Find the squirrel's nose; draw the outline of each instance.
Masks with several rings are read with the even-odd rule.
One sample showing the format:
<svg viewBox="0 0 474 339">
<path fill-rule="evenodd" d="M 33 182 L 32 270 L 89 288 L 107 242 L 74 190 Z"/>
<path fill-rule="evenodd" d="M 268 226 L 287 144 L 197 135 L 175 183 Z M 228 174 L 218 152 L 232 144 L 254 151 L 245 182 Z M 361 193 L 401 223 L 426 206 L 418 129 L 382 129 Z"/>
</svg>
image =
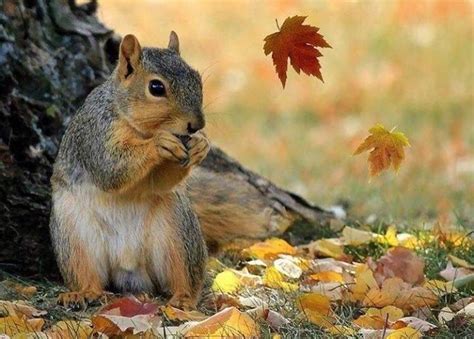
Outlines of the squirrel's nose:
<svg viewBox="0 0 474 339">
<path fill-rule="evenodd" d="M 205 125 L 205 121 L 203 118 L 199 118 L 198 120 L 192 123 L 190 122 L 188 123 L 187 128 L 188 133 L 192 134 L 202 129 Z"/>
</svg>

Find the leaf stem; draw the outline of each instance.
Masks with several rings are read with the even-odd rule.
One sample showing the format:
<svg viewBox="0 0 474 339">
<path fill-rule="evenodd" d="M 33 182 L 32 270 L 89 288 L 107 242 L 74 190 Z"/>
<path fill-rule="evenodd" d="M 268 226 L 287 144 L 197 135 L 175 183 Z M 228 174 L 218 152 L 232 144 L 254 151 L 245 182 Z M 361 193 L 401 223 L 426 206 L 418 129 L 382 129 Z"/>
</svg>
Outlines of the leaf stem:
<svg viewBox="0 0 474 339">
<path fill-rule="evenodd" d="M 279 31 L 281 30 L 280 25 L 279 27 L 278 19 L 275 19 L 276 25 Z"/>
<path fill-rule="evenodd" d="M 390 131 L 390 133 L 394 133 L 392 132 L 398 127 L 397 126 L 393 127 Z"/>
</svg>

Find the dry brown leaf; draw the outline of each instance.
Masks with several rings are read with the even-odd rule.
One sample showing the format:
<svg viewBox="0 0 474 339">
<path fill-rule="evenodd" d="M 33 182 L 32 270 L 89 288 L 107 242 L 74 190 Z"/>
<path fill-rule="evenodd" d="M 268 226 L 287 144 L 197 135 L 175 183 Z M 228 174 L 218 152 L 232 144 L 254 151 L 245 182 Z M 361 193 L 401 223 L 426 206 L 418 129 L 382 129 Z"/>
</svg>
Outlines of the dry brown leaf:
<svg viewBox="0 0 474 339">
<path fill-rule="evenodd" d="M 351 292 L 349 296 L 350 300 L 354 302 L 364 300 L 368 291 L 374 289 L 378 289 L 378 284 L 374 277 L 373 273 L 370 269 L 367 264 L 363 264 L 356 268 L 355 279 L 355 284 L 351 286 L 350 291 Z"/>
<path fill-rule="evenodd" d="M 327 297 L 332 301 L 335 301 L 340 300 L 343 298 L 343 294 L 346 290 L 346 287 L 340 283 L 336 282 L 330 282 L 328 283 L 319 283 L 314 285 L 310 287 L 310 291 L 316 293 L 323 295 Z"/>
<path fill-rule="evenodd" d="M 346 245 L 350 245 L 357 246 L 368 243 L 376 239 L 377 235 L 371 232 L 365 231 L 347 226 L 343 229 L 342 234 L 345 246 Z"/>
<path fill-rule="evenodd" d="M 23 301 L 0 301 L 0 311 L 5 314 L 12 316 L 19 316 L 23 315 L 29 318 L 42 316 L 48 313 L 45 311 L 39 310 L 30 305 Z"/>
<path fill-rule="evenodd" d="M 379 284 L 388 278 L 398 277 L 407 283 L 416 284 L 422 283 L 424 279 L 424 263 L 423 259 L 419 257 L 411 250 L 404 247 L 395 247 L 388 250 L 389 251 L 376 262 L 375 277 Z"/>
</svg>

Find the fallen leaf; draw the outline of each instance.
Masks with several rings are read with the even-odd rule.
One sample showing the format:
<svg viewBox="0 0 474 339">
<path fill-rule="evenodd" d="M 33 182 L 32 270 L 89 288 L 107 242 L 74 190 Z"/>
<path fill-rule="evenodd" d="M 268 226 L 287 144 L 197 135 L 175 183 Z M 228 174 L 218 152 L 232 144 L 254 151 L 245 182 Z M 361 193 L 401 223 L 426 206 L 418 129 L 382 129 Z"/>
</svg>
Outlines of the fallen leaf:
<svg viewBox="0 0 474 339">
<path fill-rule="evenodd" d="M 346 245 L 350 245 L 357 246 L 371 242 L 373 240 L 375 240 L 377 236 L 374 233 L 366 231 L 361 230 L 347 226 L 343 229 L 342 234 L 345 246 Z"/>
<path fill-rule="evenodd" d="M 441 309 L 438 315 L 438 321 L 442 324 L 449 322 L 455 317 L 456 313 L 452 311 L 449 307 L 446 306 Z"/>
<path fill-rule="evenodd" d="M 353 323 L 361 328 L 376 329 L 382 329 L 387 326 L 386 325 L 386 320 L 377 315 L 370 315 L 364 314 L 366 315 L 362 315 L 353 321 Z"/>
<path fill-rule="evenodd" d="M 288 57 L 295 71 L 299 74 L 301 70 L 308 75 L 312 75 L 318 77 L 322 82 L 323 80 L 320 70 L 321 66 L 318 59 L 322 55 L 318 48 L 330 48 L 331 46 L 325 41 L 323 36 L 318 32 L 319 28 L 308 25 L 302 25 L 306 18 L 305 16 L 293 16 L 286 19 L 282 25 L 278 32 L 271 34 L 265 37 L 264 52 L 266 56 L 272 53 L 273 62 L 276 67 L 276 71 L 282 83 L 283 87 L 285 87 L 287 76 Z"/>
<path fill-rule="evenodd" d="M 60 321 L 53 325 L 49 330 L 45 331 L 49 339 L 56 339 L 71 338 L 86 339 L 92 337 L 93 330 L 89 322 L 72 320 L 66 320 L 64 321 Z"/>
<path fill-rule="evenodd" d="M 286 282 L 284 276 L 273 266 L 266 269 L 263 279 L 263 284 L 268 287 L 273 288 L 278 288 L 283 290 L 284 291 L 288 292 L 295 291 L 298 289 L 298 285 L 293 283 Z"/>
<path fill-rule="evenodd" d="M 439 275 L 443 278 L 449 281 L 452 281 L 466 276 L 473 273 L 474 272 L 470 270 L 462 267 L 454 267 L 450 260 L 448 262 L 446 267 L 444 270 L 440 271 Z"/>
<path fill-rule="evenodd" d="M 97 314 L 92 317 L 92 323 L 95 330 L 109 336 L 131 334 L 143 333 L 155 327 L 159 326 L 161 322 L 160 318 L 157 314 L 158 310 L 158 305 L 151 303 L 145 303 L 132 296 L 118 299 L 102 308 Z"/>
<path fill-rule="evenodd" d="M 241 306 L 253 308 L 260 307 L 265 309 L 268 308 L 268 304 L 260 298 L 255 296 L 245 297 L 240 296 L 238 299 L 239 303 Z"/>
<path fill-rule="evenodd" d="M 275 311 L 267 309 L 265 309 L 264 314 L 264 318 L 270 327 L 272 329 L 275 331 L 279 331 L 281 327 L 282 327 L 290 323 L 290 321 L 282 315 L 279 313 Z"/>
<path fill-rule="evenodd" d="M 301 268 L 294 263 L 288 259 L 287 259 L 279 258 L 281 259 L 276 259 L 273 264 L 278 271 L 284 275 L 288 277 L 293 279 L 297 279 L 302 275 L 303 271 Z"/>
<path fill-rule="evenodd" d="M 188 328 L 185 333 L 185 337 L 207 337 L 232 336 L 255 337 L 259 335 L 257 324 L 249 315 L 244 312 L 240 312 L 236 307 L 229 307 L 200 322 L 195 323 Z"/>
<path fill-rule="evenodd" d="M 404 312 L 400 308 L 390 305 L 386 306 L 381 309 L 375 308 L 370 308 L 366 311 L 366 315 L 373 316 L 378 316 L 382 319 L 388 319 L 388 321 L 393 322 L 403 317 L 404 316 Z"/>
<path fill-rule="evenodd" d="M 399 246 L 405 247 L 410 249 L 414 249 L 419 248 L 422 244 L 422 242 L 415 236 L 411 234 L 405 233 L 399 233 L 401 234 L 397 234 L 397 240 L 399 244 Z"/>
<path fill-rule="evenodd" d="M 353 329 L 351 327 L 340 325 L 334 325 L 334 326 L 327 328 L 326 331 L 331 334 L 338 336 L 350 337 L 355 336 L 357 332 Z"/>
<path fill-rule="evenodd" d="M 8 280 L 5 280 L 0 283 L 2 284 L 6 287 L 13 290 L 17 293 L 26 298 L 30 298 L 37 293 L 37 289 L 35 286 L 31 286 L 20 284 L 16 282 Z"/>
<path fill-rule="evenodd" d="M 455 286 L 454 288 L 453 282 L 447 282 L 439 280 L 429 280 L 429 281 L 424 282 L 423 287 L 427 288 L 433 292 L 436 296 L 440 297 L 445 295 L 448 294 L 457 292 L 457 290 Z"/>
<path fill-rule="evenodd" d="M 174 321 L 178 320 L 179 321 L 199 321 L 208 318 L 206 315 L 196 310 L 189 311 L 185 311 L 174 307 L 170 305 L 166 305 L 161 308 L 161 309 L 163 313 L 167 318 L 168 319 Z"/>
<path fill-rule="evenodd" d="M 438 302 L 438 298 L 432 291 L 427 288 L 419 286 L 413 287 L 399 278 L 389 278 L 384 281 L 381 288 L 371 288 L 366 294 L 362 302 L 363 306 L 376 307 L 380 308 L 390 305 L 395 306 L 405 311 L 411 311 L 426 306 L 435 306 Z"/>
<path fill-rule="evenodd" d="M 323 295 L 327 297 L 332 301 L 334 301 L 341 300 L 343 297 L 343 293 L 346 289 L 346 287 L 340 283 L 338 282 L 330 282 L 326 283 L 319 283 L 310 287 L 310 291 L 316 293 Z"/>
<path fill-rule="evenodd" d="M 389 249 L 387 253 L 378 260 L 376 264 L 375 275 L 376 280 L 380 283 L 387 278 L 398 277 L 411 284 L 417 284 L 423 282 L 424 278 L 424 261 L 411 250 L 400 246 Z"/>
<path fill-rule="evenodd" d="M 337 272 L 329 271 L 323 271 L 325 272 L 321 272 L 315 273 L 310 275 L 310 278 L 317 281 L 326 282 L 344 282 L 344 280 L 342 274 Z"/>
<path fill-rule="evenodd" d="M 360 329 L 358 333 L 361 335 L 363 339 L 386 339 L 388 335 L 394 332 L 396 330 L 386 329 L 376 329 L 378 330 L 372 329 Z M 405 338 L 403 339 L 407 339 L 409 338 Z"/>
<path fill-rule="evenodd" d="M 314 241 L 310 243 L 306 246 L 312 256 L 322 255 L 323 256 L 328 256 L 336 259 L 341 258 L 345 256 L 343 249 L 343 245 L 341 240 L 336 238 L 330 238 L 326 239 L 321 239 Z"/>
<path fill-rule="evenodd" d="M 233 293 L 239 290 L 241 283 L 239 278 L 232 270 L 228 269 L 216 275 L 213 282 L 211 289 L 216 292 L 227 293 Z"/>
<path fill-rule="evenodd" d="M 404 327 L 408 326 L 418 331 L 423 333 L 434 329 L 438 327 L 437 326 L 424 320 L 414 317 L 405 317 L 400 319 L 395 323 L 399 323 L 400 328 L 404 328 Z M 400 323 L 402 324 L 404 325 L 400 325 Z"/>
<path fill-rule="evenodd" d="M 393 225 L 392 225 L 388 227 L 386 232 L 385 235 L 376 235 L 376 241 L 382 244 L 394 247 L 399 245 L 399 240 L 397 234 L 397 228 Z"/>
<path fill-rule="evenodd" d="M 409 327 L 405 327 L 405 328 L 398 329 L 390 333 L 387 337 L 387 339 L 418 339 L 422 337 L 422 334 L 417 330 L 413 328 Z"/>
<path fill-rule="evenodd" d="M 350 300 L 354 302 L 358 301 L 362 301 L 365 297 L 368 291 L 374 289 L 378 289 L 378 284 L 374 277 L 372 270 L 370 270 L 367 264 L 363 264 L 356 268 L 355 279 L 355 283 L 350 289 L 351 294 L 350 295 Z"/>
<path fill-rule="evenodd" d="M 474 286 L 474 273 L 473 273 L 455 280 L 453 282 L 454 287 L 459 288 L 470 286 L 472 289 Z"/>
<path fill-rule="evenodd" d="M 276 258 L 280 254 L 285 254 L 296 255 L 296 249 L 285 241 L 281 239 L 276 238 L 272 238 L 265 241 L 257 243 L 248 248 L 243 250 L 243 253 L 256 258 L 261 259 L 266 259 L 271 260 Z"/>
<path fill-rule="evenodd" d="M 34 332 L 35 330 L 29 322 L 25 315 L 20 316 L 14 315 L 0 318 L 0 334 L 4 334 L 8 336 L 12 337 L 18 334 L 30 332 Z"/>
<path fill-rule="evenodd" d="M 321 327 L 332 327 L 333 321 L 334 323 L 334 319 L 331 315 L 330 317 L 331 311 L 330 301 L 328 297 L 320 294 L 314 293 L 306 293 L 299 296 L 296 301 L 298 307 L 305 315 L 309 321 Z"/>
<path fill-rule="evenodd" d="M 467 262 L 467 261 L 450 254 L 448 254 L 448 258 L 454 265 L 468 269 L 473 270 L 474 270 L 474 265 L 471 264 Z"/>
<path fill-rule="evenodd" d="M 24 315 L 28 318 L 37 317 L 48 314 L 46 311 L 41 311 L 37 309 L 23 301 L 0 301 L 0 311 L 5 314 L 12 316 L 20 316 Z"/>
<path fill-rule="evenodd" d="M 410 146 L 409 141 L 403 133 L 399 132 L 394 132 L 386 130 L 384 126 L 380 124 L 377 124 L 369 130 L 370 135 L 359 146 L 353 154 L 356 155 L 366 151 L 371 151 L 368 160 L 369 164 L 370 174 L 372 176 L 378 175 L 382 171 L 392 166 L 395 171 L 398 172 L 400 166 L 405 157 L 404 147 Z"/>
<path fill-rule="evenodd" d="M 262 279 L 260 276 L 253 274 L 250 273 L 247 268 L 245 268 L 241 270 L 236 270 L 232 269 L 231 271 L 237 276 L 239 280 L 241 285 L 243 285 L 247 287 L 254 287 L 262 284 Z"/>
<path fill-rule="evenodd" d="M 472 317 L 474 317 L 474 302 L 469 304 L 462 309 L 457 312 L 456 315 L 462 315 Z"/>
</svg>

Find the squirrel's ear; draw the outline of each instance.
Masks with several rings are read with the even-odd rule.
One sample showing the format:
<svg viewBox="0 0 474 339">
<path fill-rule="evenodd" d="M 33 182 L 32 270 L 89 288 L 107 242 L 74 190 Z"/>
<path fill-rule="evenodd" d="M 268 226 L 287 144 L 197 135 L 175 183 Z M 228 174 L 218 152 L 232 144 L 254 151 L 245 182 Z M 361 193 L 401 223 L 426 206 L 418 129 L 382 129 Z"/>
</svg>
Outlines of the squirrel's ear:
<svg viewBox="0 0 474 339">
<path fill-rule="evenodd" d="M 128 34 L 123 38 L 119 48 L 119 52 L 118 71 L 120 78 L 124 80 L 130 76 L 136 69 L 139 64 L 141 56 L 141 47 L 139 43 L 137 38 L 132 34 Z"/>
<path fill-rule="evenodd" d="M 168 48 L 174 51 L 178 54 L 180 54 L 179 47 L 179 39 L 177 34 L 173 31 L 171 31 L 170 34 Z"/>
</svg>

